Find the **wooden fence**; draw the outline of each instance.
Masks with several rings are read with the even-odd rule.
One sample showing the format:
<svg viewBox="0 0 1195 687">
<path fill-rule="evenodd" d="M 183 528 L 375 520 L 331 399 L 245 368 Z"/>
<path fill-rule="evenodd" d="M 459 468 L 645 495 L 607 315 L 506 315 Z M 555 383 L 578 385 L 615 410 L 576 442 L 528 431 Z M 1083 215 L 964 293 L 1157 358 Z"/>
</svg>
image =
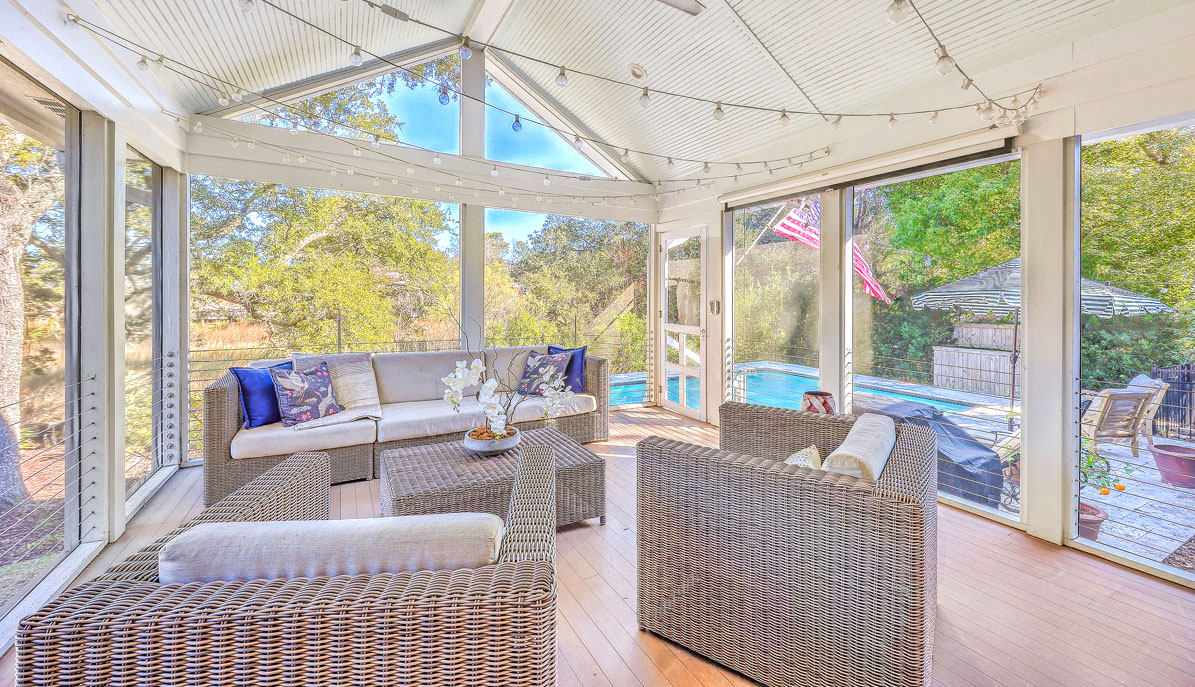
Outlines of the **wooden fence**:
<svg viewBox="0 0 1195 687">
<path fill-rule="evenodd" d="M 1004 398 L 1009 397 L 1011 380 L 1011 352 L 1007 351 L 946 346 L 935 346 L 933 350 L 933 384 L 938 387 Z M 1017 385 L 1017 396 L 1020 396 L 1020 370 L 1018 370 Z"/>
</svg>

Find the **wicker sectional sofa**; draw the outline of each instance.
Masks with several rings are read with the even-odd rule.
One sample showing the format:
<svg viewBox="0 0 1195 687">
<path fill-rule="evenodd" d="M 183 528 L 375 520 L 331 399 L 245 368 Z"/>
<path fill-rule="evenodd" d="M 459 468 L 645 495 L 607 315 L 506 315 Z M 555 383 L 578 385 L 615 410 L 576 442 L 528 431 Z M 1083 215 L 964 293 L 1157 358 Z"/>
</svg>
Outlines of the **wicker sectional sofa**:
<svg viewBox="0 0 1195 687">
<path fill-rule="evenodd" d="M 157 579 L 158 552 L 167 542 L 200 522 L 328 519 L 330 466 L 326 453 L 308 453 L 291 456 L 191 521 L 90 582 L 73 587 L 20 623 L 16 637 L 18 685 L 88 686 L 203 685 L 208 687 L 406 684 L 410 685 L 520 684 L 548 687 L 556 682 L 557 585 L 554 564 L 555 536 L 554 457 L 550 447 L 526 447 L 518 466 L 497 564 L 477 568 L 407 573 L 161 585 Z"/>
<path fill-rule="evenodd" d="M 456 362 L 478 355 L 457 350 L 446 351 L 373 354 L 371 359 L 382 405 L 380 420 L 363 419 L 319 429 L 297 430 L 279 424 L 245 430 L 236 377 L 229 371 L 204 390 L 204 504 L 214 503 L 296 452 L 321 451 L 330 456 L 333 484 L 377 477 L 379 455 L 386 449 L 436 443 L 460 437 L 466 431 L 481 424 L 482 415 L 474 399 L 466 398 L 458 414 L 443 399 L 444 386 L 440 379 L 454 369 Z M 585 394 L 578 394 L 565 414 L 553 421 L 558 429 L 583 444 L 608 438 L 609 398 L 609 367 L 606 358 L 586 355 Z M 483 354 L 488 368 L 509 388 L 516 387 L 529 351 L 546 352 L 547 346 L 486 349 Z M 521 404 L 513 424 L 523 430 L 547 425 L 533 399 Z M 256 361 L 249 366 L 266 366 L 279 360 Z"/>
<path fill-rule="evenodd" d="M 638 625 L 770 686 L 926 687 L 930 684 L 936 601 L 936 434 L 927 428 L 898 423 L 896 444 L 878 481 L 870 481 L 782 463 L 784 458 L 813 444 L 826 456 L 844 440 L 856 419 L 728 402 L 720 408 L 720 450 L 654 437 L 639 442 L 637 452 L 638 567 Z"/>
</svg>

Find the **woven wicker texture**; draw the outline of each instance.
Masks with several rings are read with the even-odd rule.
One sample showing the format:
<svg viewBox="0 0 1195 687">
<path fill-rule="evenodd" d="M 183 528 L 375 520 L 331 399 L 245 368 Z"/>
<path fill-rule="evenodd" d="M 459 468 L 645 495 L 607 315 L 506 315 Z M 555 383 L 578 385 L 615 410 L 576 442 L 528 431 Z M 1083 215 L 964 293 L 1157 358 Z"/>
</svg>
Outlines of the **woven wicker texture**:
<svg viewBox="0 0 1195 687">
<path fill-rule="evenodd" d="M 556 616 L 554 464 L 551 448 L 525 449 L 513 489 L 499 564 L 476 569 L 304 579 L 162 585 L 152 580 L 98 580 L 75 587 L 21 622 L 18 631 L 18 684 L 75 686 L 196 685 L 220 687 L 238 685 L 554 685 L 556 676 Z M 305 462 L 291 473 L 295 489 L 272 492 L 287 499 L 312 480 Z M 315 507 L 313 511 L 327 518 L 327 460 Z M 271 481 L 296 466 L 289 461 L 269 473 Z M 290 514 L 309 508 L 302 504 L 279 507 Z M 267 494 L 255 480 L 249 493 Z"/>
<path fill-rule="evenodd" d="M 813 443 L 826 455 L 844 440 L 854 418 L 730 403 L 720 409 L 722 451 L 650 436 L 637 447 L 638 568 L 638 622 L 642 628 L 666 637 L 767 685 L 891 687 L 930 684 L 936 596 L 936 435 L 928 429 L 898 424 L 897 441 L 882 477 L 875 483 L 775 461 Z"/>
<path fill-rule="evenodd" d="M 520 453 L 538 446 L 549 446 L 556 451 L 556 503 L 557 525 L 561 526 L 591 518 L 598 518 L 605 523 L 605 461 L 560 431 L 550 428 L 526 430 L 520 447 L 492 457 L 481 457 L 465 449 L 460 440 L 383 451 L 381 462 L 381 502 L 383 515 L 405 515 L 456 512 L 486 512 L 502 515 L 507 507 Z"/>
<path fill-rule="evenodd" d="M 284 460 L 286 455 L 234 460 L 229 453 L 233 437 L 243 424 L 237 380 L 231 373 L 227 373 L 204 389 L 204 416 L 203 435 L 204 457 L 204 503 L 209 506 Z M 609 437 L 609 364 L 606 358 L 586 355 L 586 391 L 596 397 L 597 409 L 593 412 L 560 418 L 555 421 L 556 428 L 581 443 L 605 440 Z M 324 450 L 330 457 L 333 484 L 380 476 L 380 455 L 387 449 L 433 444 L 459 438 L 459 432 L 397 441 L 345 447 Z M 533 429 L 548 426 L 546 421 L 538 420 L 514 425 L 522 429 Z"/>
</svg>

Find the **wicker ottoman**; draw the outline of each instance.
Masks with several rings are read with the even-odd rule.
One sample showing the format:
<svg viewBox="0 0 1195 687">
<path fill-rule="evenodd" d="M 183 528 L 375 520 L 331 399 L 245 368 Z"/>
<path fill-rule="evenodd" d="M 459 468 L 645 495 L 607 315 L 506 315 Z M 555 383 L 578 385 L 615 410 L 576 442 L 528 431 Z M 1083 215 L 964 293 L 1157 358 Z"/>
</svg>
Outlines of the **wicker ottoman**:
<svg viewBox="0 0 1195 687">
<path fill-rule="evenodd" d="M 426 445 L 389 449 L 380 454 L 382 514 L 388 516 L 459 512 L 488 512 L 504 517 L 508 508 L 520 447 L 494 457 L 483 457 L 466 450 L 460 440 Z M 605 461 L 568 436 L 551 427 L 524 431 L 521 446 L 544 445 L 554 448 L 556 468 L 556 505 L 557 527 L 592 518 L 600 518 L 600 523 L 605 525 Z"/>
</svg>

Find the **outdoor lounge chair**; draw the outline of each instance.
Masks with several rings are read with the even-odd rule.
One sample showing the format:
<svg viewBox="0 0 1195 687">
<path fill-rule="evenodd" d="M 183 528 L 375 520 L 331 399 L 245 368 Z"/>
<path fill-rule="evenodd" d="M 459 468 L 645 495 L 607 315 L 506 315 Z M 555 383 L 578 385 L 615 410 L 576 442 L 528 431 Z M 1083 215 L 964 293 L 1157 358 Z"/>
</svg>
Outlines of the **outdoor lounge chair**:
<svg viewBox="0 0 1195 687">
<path fill-rule="evenodd" d="M 1127 441 L 1134 457 L 1138 457 L 1138 438 L 1141 433 L 1146 432 L 1148 442 L 1152 447 L 1152 421 L 1160 406 L 1169 385 L 1159 382 L 1160 387 L 1148 388 L 1132 384 L 1126 389 L 1106 389 L 1095 394 L 1090 406 L 1084 414 L 1081 421 L 1082 435 L 1092 441 L 1093 450 L 1099 441 Z"/>
<path fill-rule="evenodd" d="M 638 582 L 638 625 L 770 686 L 923 687 L 930 685 L 936 603 L 937 495 L 936 436 L 924 427 L 898 422 L 895 446 L 876 481 L 785 464 L 784 458 L 813 444 L 826 456 L 844 441 L 856 418 L 728 402 L 720 408 L 720 450 L 649 436 L 637 444 Z"/>
<path fill-rule="evenodd" d="M 198 517 L 89 582 L 73 587 L 20 623 L 17 638 L 17 684 L 62 686 L 171 685 L 304 687 L 308 685 L 554 685 L 556 680 L 555 467 L 551 448 L 530 445 L 521 452 L 497 563 L 476 568 L 265 580 L 161 584 L 158 580 L 158 553 L 166 543 L 201 522 L 327 520 L 330 512 L 330 458 L 324 453 L 296 453 L 202 513 Z"/>
</svg>

